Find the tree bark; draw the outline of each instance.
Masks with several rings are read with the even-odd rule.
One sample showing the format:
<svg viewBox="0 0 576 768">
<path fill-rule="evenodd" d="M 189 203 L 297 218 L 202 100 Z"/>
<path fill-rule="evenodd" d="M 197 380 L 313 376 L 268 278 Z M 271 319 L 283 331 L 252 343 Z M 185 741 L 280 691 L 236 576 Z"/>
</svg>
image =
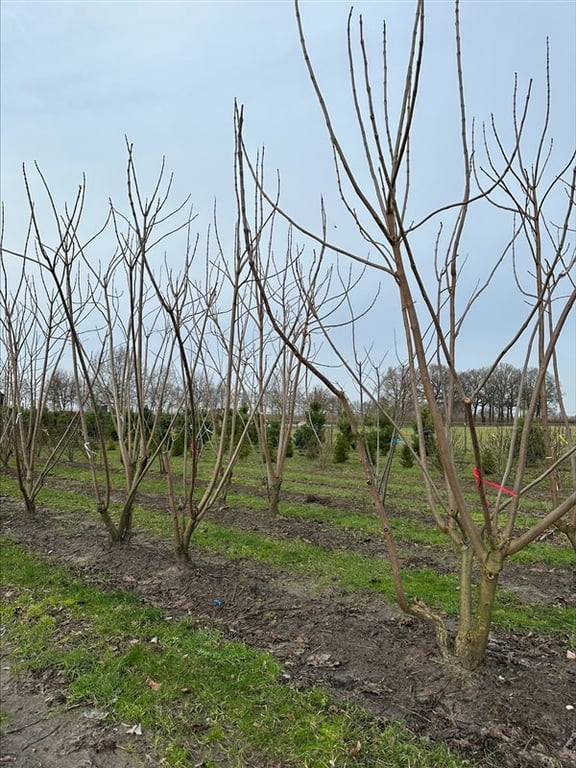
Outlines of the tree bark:
<svg viewBox="0 0 576 768">
<path fill-rule="evenodd" d="M 278 515 L 279 509 L 280 494 L 282 483 L 282 479 L 283 478 L 269 475 L 267 479 L 267 488 L 269 512 L 274 515 Z"/>
<path fill-rule="evenodd" d="M 456 639 L 455 650 L 455 655 L 459 662 L 465 669 L 474 670 L 483 663 L 488 643 L 494 604 L 498 585 L 499 575 L 502 569 L 504 558 L 503 553 L 497 550 L 489 553 L 484 564 L 479 587 L 479 595 L 474 618 L 471 623 L 465 622 L 461 626 Z"/>
</svg>

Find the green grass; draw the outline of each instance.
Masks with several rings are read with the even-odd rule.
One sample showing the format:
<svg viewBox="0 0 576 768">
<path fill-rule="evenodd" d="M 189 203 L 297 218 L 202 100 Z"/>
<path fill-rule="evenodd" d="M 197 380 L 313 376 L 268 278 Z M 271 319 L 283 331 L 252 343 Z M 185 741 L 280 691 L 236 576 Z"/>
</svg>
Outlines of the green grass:
<svg viewBox="0 0 576 768">
<path fill-rule="evenodd" d="M 6 727 L 9 723 L 11 719 L 10 713 L 0 709 L 0 738 L 4 734 Z"/>
<path fill-rule="evenodd" d="M 389 565 L 385 560 L 366 556 L 346 550 L 331 550 L 296 539 L 281 540 L 261 533 L 223 526 L 213 522 L 203 522 L 194 535 L 194 545 L 236 560 L 244 558 L 294 572 L 313 580 L 318 589 L 332 584 L 349 591 L 364 590 L 377 592 L 393 603 L 396 599 Z M 563 635 L 576 627 L 576 609 L 556 606 L 540 606 L 519 599 L 514 593 L 500 588 L 493 616 L 494 623 L 510 629 Z M 450 615 L 457 615 L 459 610 L 458 578 L 451 574 L 440 574 L 431 568 L 404 568 L 403 581 L 407 596 L 411 599 L 418 598 Z M 74 492 L 46 489 L 41 490 L 42 502 L 53 508 L 67 512 L 95 514 L 91 500 Z M 135 510 L 136 527 L 141 527 L 165 539 L 170 537 L 171 522 L 168 516 L 137 506 Z M 556 549 L 543 543 L 540 548 L 549 550 Z M 426 541 L 425 532 L 421 531 L 422 540 Z M 558 552 L 572 553 L 558 548 Z"/>
<path fill-rule="evenodd" d="M 340 529 L 351 530 L 377 535 L 382 530 L 379 521 L 371 511 L 371 504 L 363 487 L 359 495 L 358 482 L 360 470 L 357 460 L 334 473 L 333 467 L 310 469 L 310 462 L 299 455 L 288 461 L 287 476 L 282 486 L 285 492 L 305 492 L 313 487 L 317 494 L 323 492 L 333 498 L 353 499 L 366 507 L 366 513 L 316 504 L 300 504 L 288 501 L 281 503 L 281 515 L 319 521 Z M 418 469 L 413 469 L 396 478 L 390 489 L 390 504 L 396 512 L 391 518 L 392 528 L 397 542 L 416 543 L 445 549 L 449 544 L 446 536 L 429 520 L 418 521 L 402 515 L 402 512 L 427 507 Z M 239 464 L 235 472 L 241 482 L 255 484 L 252 492 L 232 490 L 228 496 L 229 504 L 262 512 L 267 510 L 267 502 L 261 483 L 262 466 L 254 458 Z M 514 561 L 533 564 L 541 563 L 556 567 L 571 567 L 574 563 L 574 553 L 567 547 L 546 543 L 531 545 L 513 557 Z M 56 467 L 55 474 L 83 483 L 91 481 L 90 473 L 85 468 L 74 466 Z M 151 474 L 145 478 L 141 486 L 142 493 L 165 494 L 165 480 Z M 42 502 L 51 506 L 61 493 L 47 488 L 41 494 Z M 524 527 L 533 524 L 539 519 L 524 512 L 518 517 Z M 112 473 L 113 486 L 119 490 L 123 488 L 123 472 Z M 543 512 L 543 503 L 527 501 L 524 505 L 525 509 Z M 1 480 L 12 489 L 4 491 L 18 495 L 17 484 L 6 477 Z M 94 503 L 88 496 L 77 494 L 88 511 Z M 120 505 L 112 503 L 111 510 L 117 514 L 120 510 Z M 411 499 L 406 499 L 406 481 L 410 489 Z M 175 469 L 181 460 L 175 459 Z M 481 513 L 475 516 L 481 523 Z M 205 460 L 204 471 L 209 467 Z M 306 479 L 294 480 L 301 476 Z M 112 452 L 112 462 L 116 455 Z"/>
<path fill-rule="evenodd" d="M 370 768 L 406 768 L 417 765 L 421 768 L 459 768 L 471 764 L 458 758 L 442 746 L 431 746 L 415 737 L 399 724 L 375 725 L 365 712 L 350 706 L 335 706 L 321 689 L 296 690 L 281 681 L 282 667 L 269 655 L 226 640 L 217 632 L 195 628 L 189 620 L 177 621 L 165 618 L 158 609 L 142 605 L 132 595 L 120 592 L 109 593 L 89 587 L 39 558 L 30 556 L 9 541 L 3 541 L 2 580 L 6 599 L 3 608 L 4 638 L 22 665 L 37 671 L 50 669 L 58 671 L 71 703 L 85 703 L 106 710 L 113 720 L 141 725 L 167 764 L 184 768 L 202 760 L 206 766 L 221 765 L 222 754 L 226 756 L 226 765 L 241 767 L 247 757 L 262 756 L 281 758 L 290 765 L 324 768 L 335 765 Z"/>
</svg>

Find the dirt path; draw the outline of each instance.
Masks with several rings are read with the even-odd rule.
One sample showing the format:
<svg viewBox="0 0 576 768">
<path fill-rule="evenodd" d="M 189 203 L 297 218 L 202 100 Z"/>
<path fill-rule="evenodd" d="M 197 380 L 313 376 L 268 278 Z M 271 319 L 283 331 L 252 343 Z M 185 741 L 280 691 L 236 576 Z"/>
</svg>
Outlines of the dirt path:
<svg viewBox="0 0 576 768">
<path fill-rule="evenodd" d="M 42 681 L 25 674 L 15 675 L 11 673 L 9 656 L 5 653 L 1 659 L 0 696 L 3 711 L 9 715 L 3 727 L 0 743 L 0 765 L 16 768 L 153 768 L 159 764 L 151 756 L 152 750 L 144 737 L 128 733 L 130 726 L 123 724 L 110 724 L 106 719 L 106 713 L 84 707 L 71 709 L 62 709 L 57 691 L 44 688 Z"/>
<path fill-rule="evenodd" d="M 294 686 L 322 685 L 336 699 L 354 700 L 383 720 L 400 719 L 418 733 L 448 744 L 485 766 L 485 755 L 493 751 L 501 768 L 576 768 L 576 710 L 566 708 L 576 706 L 576 662 L 567 659 L 566 646 L 543 636 L 528 636 L 495 629 L 484 668 L 471 674 L 443 662 L 437 653 L 435 639 L 427 626 L 406 619 L 377 594 L 343 592 L 334 588 L 319 591 L 313 580 L 249 561 L 235 563 L 193 547 L 191 567 L 182 571 L 174 565 L 169 544 L 139 533 L 129 547 L 109 547 L 101 527 L 89 519 L 73 529 L 68 516 L 45 512 L 35 531 L 34 548 L 61 560 L 78 575 L 95 585 L 133 590 L 144 600 L 158 605 L 174 616 L 192 616 L 198 626 L 216 626 L 226 635 L 273 653 L 283 663 L 285 679 Z M 26 546 L 29 540 L 18 504 L 2 504 L 2 530 Z M 310 537 L 311 527 L 304 528 L 284 517 L 285 536 Z M 92 757 L 87 765 L 108 766 Z M 252 523 L 265 529 L 263 520 Z M 121 762 L 110 768 L 125 768 Z"/>
</svg>

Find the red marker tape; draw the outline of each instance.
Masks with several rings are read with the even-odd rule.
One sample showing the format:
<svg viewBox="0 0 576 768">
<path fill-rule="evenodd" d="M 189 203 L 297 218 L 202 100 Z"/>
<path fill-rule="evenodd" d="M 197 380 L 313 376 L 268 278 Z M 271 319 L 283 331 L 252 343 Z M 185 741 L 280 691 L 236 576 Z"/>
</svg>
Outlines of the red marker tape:
<svg viewBox="0 0 576 768">
<path fill-rule="evenodd" d="M 480 487 L 482 483 L 489 486 L 493 487 L 504 493 L 513 497 L 519 496 L 513 491 L 505 487 L 493 482 L 483 479 L 480 472 L 479 467 L 474 467 L 473 474 L 477 482 L 478 487 Z"/>
</svg>

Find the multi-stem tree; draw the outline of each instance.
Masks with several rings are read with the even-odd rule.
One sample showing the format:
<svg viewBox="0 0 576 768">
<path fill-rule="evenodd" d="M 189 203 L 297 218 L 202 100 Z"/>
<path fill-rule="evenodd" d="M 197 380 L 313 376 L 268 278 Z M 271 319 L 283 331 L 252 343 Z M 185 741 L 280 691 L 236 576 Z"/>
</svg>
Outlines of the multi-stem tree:
<svg viewBox="0 0 576 768">
<path fill-rule="evenodd" d="M 546 153 L 535 176 L 525 179 L 527 187 L 540 189 L 537 221 L 552 233 L 551 220 L 558 226 L 538 264 L 541 286 L 521 322 L 502 342 L 483 378 L 473 387 L 458 373 L 457 364 L 464 327 L 485 297 L 498 269 L 512 256 L 523 226 L 532 227 L 535 220 L 531 199 L 517 193 L 511 218 L 511 236 L 489 265 L 483 253 L 482 272 L 471 295 L 465 293 L 462 276 L 466 264 L 462 256 L 471 245 L 466 239 L 468 217 L 475 204 L 489 200 L 515 175 L 514 160 L 528 155 L 523 143 L 530 102 L 529 93 L 521 107 L 514 96 L 512 146 L 505 150 L 499 133 L 494 129 L 500 167 L 488 155 L 487 169 L 477 192 L 472 190 L 479 171 L 474 172 L 462 67 L 459 4 L 455 4 L 455 61 L 462 159 L 462 186 L 453 205 L 431 199 L 430 213 L 420 220 L 411 208 L 411 149 L 416 137 L 413 129 L 422 77 L 424 41 L 424 2 L 417 1 L 401 97 L 394 120 L 384 31 L 382 99 L 379 105 L 361 16 L 355 37 L 352 12 L 348 21 L 348 61 L 352 103 L 364 165 L 358 169 L 342 144 L 310 56 L 298 1 L 296 16 L 303 57 L 325 123 L 336 167 L 337 187 L 346 210 L 370 249 L 369 256 L 334 245 L 327 240 L 324 211 L 321 232 L 315 238 L 325 248 L 363 265 L 366 274 L 388 278 L 397 290 L 419 446 L 418 460 L 425 483 L 430 516 L 453 544 L 460 560 L 460 607 L 457 632 L 453 644 L 441 612 L 405 594 L 401 565 L 384 502 L 350 400 L 336 376 L 302 356 L 302 360 L 339 399 L 355 437 L 372 499 L 382 522 L 397 598 L 402 609 L 433 623 L 444 654 L 453 653 L 464 667 L 474 670 L 484 659 L 499 579 L 507 557 L 517 553 L 576 508 L 576 489 L 568 487 L 560 490 L 550 506 L 526 529 L 517 524 L 525 501 L 576 452 L 570 443 L 535 477 L 526 477 L 526 459 L 531 425 L 542 402 L 545 377 L 553 364 L 558 341 L 574 308 L 576 289 L 567 267 L 574 262 L 568 251 L 569 222 L 574 213 L 573 157 L 551 173 Z M 488 377 L 509 351 L 524 345 L 525 362 L 518 386 L 515 431 L 520 433 L 516 456 L 513 441 L 499 491 L 489 504 L 481 470 L 480 445 L 471 407 Z M 470 481 L 457 462 L 451 434 L 454 403 L 460 401 L 465 412 L 473 446 L 476 496 L 470 500 Z M 305 294 L 342 368 L 359 387 L 362 383 L 320 317 L 320 305 L 312 291 Z M 535 339 L 539 350 L 534 393 L 519 424 L 520 404 Z M 425 252 L 433 255 L 431 265 L 424 264 L 421 252 L 424 233 L 440 215 L 452 222 L 435 233 Z M 421 404 L 425 405 L 438 445 L 433 458 L 426 455 Z M 562 212 L 545 213 L 544 203 L 552 200 L 556 189 L 563 189 Z M 439 403 L 433 365 L 445 368 L 444 396 Z M 264 275 L 256 258 L 251 262 L 263 296 L 268 294 Z M 294 222 L 279 206 L 274 196 L 266 195 L 272 209 Z M 544 104 L 544 119 L 548 120 L 550 104 Z M 545 314 L 546 334 L 542 334 L 542 310 Z M 247 226 L 247 250 L 253 241 Z M 252 170 L 252 179 L 259 186 L 259 176 Z M 241 161 L 250 162 L 244 149 Z"/>
<path fill-rule="evenodd" d="M 281 323 L 285 334 L 300 351 L 300 357 L 296 356 L 271 327 L 261 294 L 253 280 L 249 281 L 252 289 L 244 294 L 245 306 L 254 328 L 255 350 L 252 381 L 254 386 L 249 399 L 260 402 L 254 421 L 258 436 L 258 446 L 264 463 L 269 512 L 278 514 L 285 464 L 291 442 L 295 411 L 302 370 L 301 356 L 312 357 L 309 328 L 310 314 L 297 285 L 284 279 L 284 270 L 277 262 L 274 250 L 274 219 L 265 220 L 262 195 L 255 191 L 252 231 L 257 234 L 251 246 L 252 258 L 257 258 L 263 270 L 269 293 L 268 298 L 277 308 L 277 321 Z M 302 251 L 294 244 L 292 228 L 288 227 L 286 234 L 286 245 L 282 252 L 285 263 L 301 263 Z M 318 261 L 314 258 L 305 278 L 302 274 L 299 280 L 315 286 L 319 278 Z M 242 189 L 237 185 L 238 221 L 242 225 Z M 263 174 L 263 163 L 259 161 L 259 173 Z M 236 184 L 240 185 L 240 176 L 236 173 Z"/>
<path fill-rule="evenodd" d="M 168 505 L 171 513 L 174 549 L 179 563 L 188 563 L 192 535 L 208 512 L 224 504 L 234 467 L 239 458 L 261 398 L 259 393 L 243 408 L 250 381 L 254 380 L 253 361 L 256 355 L 257 340 L 250 337 L 251 311 L 249 298 L 251 275 L 247 254 L 242 247 L 237 227 L 232 247 L 232 256 L 222 243 L 216 227 L 216 254 L 212 250 L 212 238 L 207 233 L 205 262 L 198 258 L 198 240 L 188 240 L 184 256 L 177 271 L 165 265 L 163 280 L 150 260 L 144 260 L 148 282 L 163 311 L 174 347 L 175 368 L 179 373 L 184 399 L 182 406 L 184 437 L 183 460 L 178 467 L 171 460 L 168 443 L 162 455 L 167 484 Z M 200 450 L 207 441 L 210 449 L 204 452 L 203 483 L 198 482 Z M 133 188 L 138 195 L 138 183 L 134 177 Z"/>
<path fill-rule="evenodd" d="M 8 404 L 8 399 L 5 393 L 9 391 L 11 378 L 11 367 L 9 361 L 5 358 L 0 359 L 0 468 L 4 469 L 8 468 L 14 449 L 13 433 L 14 423 L 12 416 L 12 410 Z"/>
<path fill-rule="evenodd" d="M 0 353 L 5 362 L 1 407 L 2 417 L 0 424 L 3 457 L 6 464 L 10 455 L 14 455 L 18 482 L 27 513 L 35 514 L 38 495 L 48 474 L 54 467 L 74 432 L 76 424 L 74 419 L 70 419 L 64 429 L 51 440 L 47 432 L 46 412 L 50 391 L 67 344 L 68 333 L 64 315 L 52 290 L 44 282 L 42 273 L 30 269 L 27 252 L 30 244 L 28 239 L 24 252 L 17 256 L 3 251 L 0 281 Z M 47 454 L 42 456 L 43 446 L 47 447 Z"/>
<path fill-rule="evenodd" d="M 573 243 L 576 178 L 576 151 L 560 168 L 552 168 L 551 97 L 550 52 L 547 40 L 546 53 L 546 91 L 543 113 L 544 119 L 539 136 L 529 143 L 522 138 L 522 113 L 515 94 L 513 106 L 513 135 L 517 138 L 512 148 L 506 148 L 494 121 L 483 137 L 485 164 L 474 159 L 473 167 L 475 179 L 480 190 L 495 208 L 507 211 L 512 217 L 511 247 L 514 260 L 514 278 L 518 289 L 533 309 L 534 319 L 530 343 L 535 347 L 538 366 L 521 372 L 525 391 L 522 405 L 526 409 L 525 432 L 529 436 L 533 419 L 541 422 L 551 504 L 554 509 L 561 503 L 557 474 L 553 466 L 564 451 L 554 438 L 554 430 L 550 421 L 550 405 L 557 402 L 564 425 L 564 445 L 573 450 L 570 458 L 572 483 L 576 488 L 576 466 L 575 437 L 564 406 L 558 363 L 557 340 L 564 324 L 561 315 L 573 306 L 574 272 L 576 265 L 576 250 Z M 565 533 L 576 551 L 576 504 L 568 515 L 556 521 L 556 526 Z M 527 251 L 530 256 L 526 264 L 520 254 Z"/>
<path fill-rule="evenodd" d="M 121 542 L 130 538 L 134 505 L 140 484 L 169 435 L 169 429 L 159 429 L 170 372 L 174 343 L 165 334 L 162 312 L 146 282 L 149 252 L 171 235 L 188 226 L 189 218 L 175 223 L 174 218 L 182 209 L 167 210 L 168 194 L 161 198 L 158 194 L 162 173 L 150 200 L 143 201 L 137 189 L 134 193 L 135 172 L 129 147 L 127 183 L 132 221 L 122 217 L 112 204 L 104 225 L 96 234 L 83 241 L 80 231 L 87 185 L 83 182 L 72 205 L 59 212 L 48 184 L 38 168 L 56 232 L 53 244 L 45 237 L 32 190 L 25 171 L 24 178 L 31 215 L 31 231 L 38 264 L 46 281 L 51 283 L 53 294 L 51 305 L 61 313 L 70 342 L 76 401 L 86 459 L 89 464 L 97 509 L 112 541 Z M 106 427 L 111 421 L 125 477 L 125 489 L 119 514 L 116 518 L 111 511 L 113 480 L 108 453 L 110 438 Z M 93 245 L 98 238 L 100 247 L 110 232 L 109 222 L 114 224 L 114 238 L 105 242 L 111 256 L 106 264 L 94 258 Z"/>
</svg>

